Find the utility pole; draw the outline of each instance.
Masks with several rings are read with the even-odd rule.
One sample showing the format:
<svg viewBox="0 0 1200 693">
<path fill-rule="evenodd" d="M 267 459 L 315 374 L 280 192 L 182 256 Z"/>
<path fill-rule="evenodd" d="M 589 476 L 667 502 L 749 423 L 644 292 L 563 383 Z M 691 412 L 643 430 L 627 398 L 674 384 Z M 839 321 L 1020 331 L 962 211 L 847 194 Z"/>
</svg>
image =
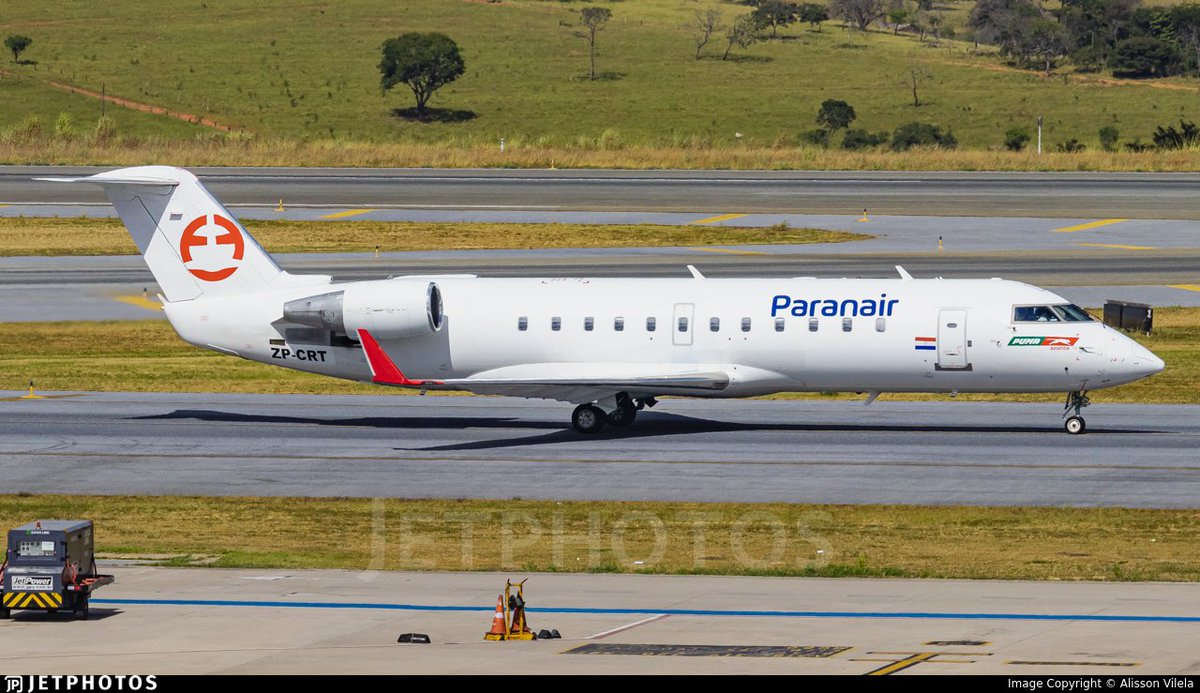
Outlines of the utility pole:
<svg viewBox="0 0 1200 693">
<path fill-rule="evenodd" d="M 1043 123 L 1043 117 L 1039 116 L 1037 120 L 1037 153 L 1039 157 L 1042 152 L 1042 145 Z"/>
</svg>

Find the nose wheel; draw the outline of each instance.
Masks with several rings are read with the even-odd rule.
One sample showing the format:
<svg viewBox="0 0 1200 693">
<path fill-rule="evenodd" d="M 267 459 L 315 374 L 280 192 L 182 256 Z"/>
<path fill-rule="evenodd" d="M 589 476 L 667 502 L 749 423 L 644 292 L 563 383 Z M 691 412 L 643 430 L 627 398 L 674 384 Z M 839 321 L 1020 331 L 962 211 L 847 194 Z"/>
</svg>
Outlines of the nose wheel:
<svg viewBox="0 0 1200 693">
<path fill-rule="evenodd" d="M 1090 404 L 1090 399 L 1082 390 L 1068 393 L 1063 415 L 1065 419 L 1064 426 L 1067 433 L 1075 435 L 1086 433 L 1086 423 L 1080 414 L 1082 409 Z"/>
</svg>

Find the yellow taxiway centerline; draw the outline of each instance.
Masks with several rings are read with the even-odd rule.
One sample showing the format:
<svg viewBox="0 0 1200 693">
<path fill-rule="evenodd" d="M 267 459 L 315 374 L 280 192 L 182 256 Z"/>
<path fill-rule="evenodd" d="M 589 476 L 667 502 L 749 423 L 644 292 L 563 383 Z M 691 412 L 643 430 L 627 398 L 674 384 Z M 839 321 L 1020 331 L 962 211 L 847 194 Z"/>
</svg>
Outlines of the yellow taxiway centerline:
<svg viewBox="0 0 1200 693">
<path fill-rule="evenodd" d="M 342 219 L 375 211 L 375 209 L 351 209 L 341 212 L 333 213 L 320 217 L 323 219 L 333 220 L 338 219 Z"/>
<path fill-rule="evenodd" d="M 150 310 L 161 311 L 163 306 L 158 302 L 141 296 L 132 295 L 126 296 L 115 296 L 114 299 L 121 302 L 138 307 Z"/>
<path fill-rule="evenodd" d="M 747 216 L 747 214 L 737 213 L 732 213 L 696 220 L 688 223 L 694 225 L 715 223 L 740 218 Z"/>
<path fill-rule="evenodd" d="M 1064 233 L 1088 230 L 1128 221 L 1128 219 L 1107 219 L 1084 223 L 1072 226 L 1058 228 L 1054 229 L 1054 232 Z"/>
</svg>

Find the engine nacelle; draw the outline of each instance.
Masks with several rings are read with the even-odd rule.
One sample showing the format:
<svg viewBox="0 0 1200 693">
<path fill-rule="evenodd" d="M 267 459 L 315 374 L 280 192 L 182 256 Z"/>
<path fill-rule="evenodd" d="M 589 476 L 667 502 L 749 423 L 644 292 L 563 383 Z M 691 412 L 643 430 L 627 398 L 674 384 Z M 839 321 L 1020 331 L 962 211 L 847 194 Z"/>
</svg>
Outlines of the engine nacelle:
<svg viewBox="0 0 1200 693">
<path fill-rule="evenodd" d="M 379 339 L 401 339 L 435 333 L 442 328 L 444 316 L 441 292 L 435 282 L 401 280 L 349 286 L 343 290 L 290 301 L 284 304 L 283 317 L 289 322 L 323 329 L 357 338 L 358 330 L 365 329 Z"/>
</svg>

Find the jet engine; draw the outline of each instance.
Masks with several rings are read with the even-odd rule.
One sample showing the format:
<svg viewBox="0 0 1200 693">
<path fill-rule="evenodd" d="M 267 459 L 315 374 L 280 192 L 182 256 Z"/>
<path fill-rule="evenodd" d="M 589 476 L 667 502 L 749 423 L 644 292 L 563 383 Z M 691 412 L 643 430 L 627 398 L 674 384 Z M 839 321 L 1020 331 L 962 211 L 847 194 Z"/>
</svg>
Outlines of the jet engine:
<svg viewBox="0 0 1200 693">
<path fill-rule="evenodd" d="M 282 315 L 286 321 L 343 334 L 356 339 L 360 329 L 365 329 L 379 339 L 409 338 L 438 332 L 443 324 L 444 316 L 441 292 L 436 283 L 398 279 L 387 283 L 372 282 L 368 285 L 350 285 L 343 290 L 285 302 Z"/>
</svg>

